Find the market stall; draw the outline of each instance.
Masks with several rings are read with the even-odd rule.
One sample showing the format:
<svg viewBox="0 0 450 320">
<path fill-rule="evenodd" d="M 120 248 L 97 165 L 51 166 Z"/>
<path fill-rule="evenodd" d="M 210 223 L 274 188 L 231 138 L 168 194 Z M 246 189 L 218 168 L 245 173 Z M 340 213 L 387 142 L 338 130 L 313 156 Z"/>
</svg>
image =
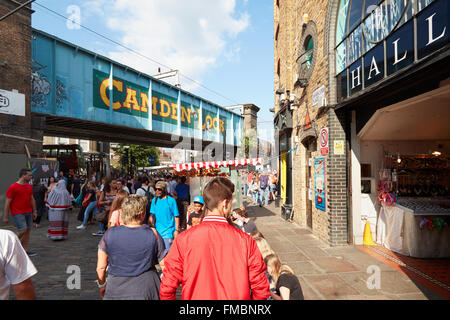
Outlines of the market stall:
<svg viewBox="0 0 450 320">
<path fill-rule="evenodd" d="M 376 235 L 376 242 L 395 252 L 412 257 L 423 258 L 450 258 L 450 131 L 448 126 L 450 117 L 450 80 L 441 82 L 439 88 L 378 109 L 362 123 L 356 141 L 359 139 L 359 158 L 351 173 L 360 174 L 361 186 L 361 203 L 358 208 L 358 201 L 353 201 L 354 205 L 353 215 L 370 222 L 372 233 Z M 363 223 L 358 223 L 357 227 L 364 228 Z"/>
<path fill-rule="evenodd" d="M 450 159 L 437 155 L 402 155 L 398 154 L 392 162 L 385 158 L 384 167 L 380 172 L 380 180 L 378 185 L 379 199 L 381 206 L 377 224 L 377 242 L 395 252 L 412 257 L 423 258 L 450 258 L 450 200 L 448 196 L 449 185 L 448 174 Z"/>
<path fill-rule="evenodd" d="M 249 165 L 257 166 L 258 165 L 263 165 L 263 158 L 254 158 L 250 159 L 239 159 L 223 161 L 207 161 L 190 163 L 174 164 L 173 168 L 175 175 L 189 177 L 190 193 L 191 199 L 198 195 L 202 195 L 202 191 L 205 185 L 213 178 L 219 176 L 224 176 L 229 178 L 235 184 L 235 195 L 233 199 L 233 208 L 239 208 L 242 204 L 242 196 L 240 191 L 242 183 L 238 170 Z"/>
</svg>

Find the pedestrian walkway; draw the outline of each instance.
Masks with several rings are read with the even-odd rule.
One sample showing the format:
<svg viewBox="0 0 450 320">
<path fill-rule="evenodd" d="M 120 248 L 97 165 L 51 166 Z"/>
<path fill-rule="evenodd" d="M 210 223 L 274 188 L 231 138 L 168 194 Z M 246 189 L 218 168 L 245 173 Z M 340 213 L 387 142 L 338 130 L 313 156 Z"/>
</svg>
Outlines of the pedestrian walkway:
<svg viewBox="0 0 450 320">
<path fill-rule="evenodd" d="M 308 228 L 303 228 L 294 223 L 285 221 L 280 215 L 280 208 L 276 208 L 273 202 L 266 207 L 250 206 L 246 207 L 250 216 L 254 221 L 260 231 L 283 262 L 287 264 L 294 270 L 300 281 L 306 300 L 415 300 L 422 299 L 439 300 L 445 298 L 389 265 L 384 263 L 355 246 L 331 247 L 314 236 Z M 377 284 L 373 280 L 374 270 L 380 270 L 380 282 L 379 289 L 367 285 L 367 281 L 373 285 Z"/>
<path fill-rule="evenodd" d="M 313 235 L 310 230 L 284 220 L 280 216 L 278 208 L 272 203 L 265 207 L 247 206 L 249 214 L 272 247 L 284 262 L 293 268 L 300 281 L 306 300 L 359 299 L 443 299 L 442 297 L 394 268 L 380 261 L 354 246 L 336 247 L 329 247 Z M 68 240 L 62 241 L 52 241 L 46 238 L 48 222 L 45 218 L 41 220 L 42 228 L 32 230 L 29 249 L 39 255 L 30 258 L 39 272 L 32 278 L 38 300 L 100 300 L 99 291 L 95 283 L 96 277 L 97 249 L 100 238 L 91 235 L 98 230 L 98 224 L 90 225 L 84 230 L 77 230 L 76 226 L 81 223 L 77 220 L 77 208 L 70 217 Z M 369 289 L 366 282 L 372 274 L 367 272 L 368 266 L 376 266 L 381 270 L 380 289 Z M 79 267 L 81 289 L 74 288 L 74 267 Z M 0 227 L 16 232 L 12 223 Z M 178 290 L 176 299 L 180 299 L 180 290 Z M 11 291 L 10 299 L 15 299 Z"/>
</svg>

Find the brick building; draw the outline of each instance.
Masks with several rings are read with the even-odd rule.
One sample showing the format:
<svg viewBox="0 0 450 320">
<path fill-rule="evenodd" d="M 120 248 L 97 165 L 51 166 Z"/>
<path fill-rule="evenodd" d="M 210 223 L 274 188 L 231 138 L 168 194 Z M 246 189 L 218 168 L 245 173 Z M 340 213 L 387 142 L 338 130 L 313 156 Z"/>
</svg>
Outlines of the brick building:
<svg viewBox="0 0 450 320">
<path fill-rule="evenodd" d="M 42 151 L 42 132 L 39 119 L 33 118 L 31 114 L 31 43 L 32 39 L 31 24 L 31 16 L 33 12 L 29 5 L 0 20 L 0 169 L 1 174 L 0 185 L 0 207 L 3 207 L 6 190 L 10 183 L 16 181 L 20 168 L 27 167 L 27 153 L 32 157 L 37 157 Z M 0 19 L 27 1 L 24 0 L 0 0 Z"/>
<path fill-rule="evenodd" d="M 332 90 L 330 90 L 329 63 L 325 48 L 325 30 L 330 27 L 323 13 L 327 11 L 328 1 L 316 1 L 274 0 L 275 89 L 275 126 L 279 131 L 281 192 L 283 199 L 283 212 L 292 213 L 293 220 L 300 225 L 309 227 L 323 241 L 332 245 L 342 245 L 348 242 L 347 211 L 347 174 L 346 155 L 336 155 L 329 147 L 328 154 L 321 154 L 319 143 L 320 128 L 328 128 L 329 136 L 328 146 L 332 146 L 334 140 L 345 140 L 345 124 L 335 111 L 327 106 L 332 99 Z M 325 197 L 320 197 L 322 202 L 316 207 L 314 189 L 315 179 L 324 185 Z M 322 161 L 317 167 L 325 165 L 324 176 L 314 175 L 315 160 Z"/>
<path fill-rule="evenodd" d="M 414 159 L 431 157 L 432 150 L 445 160 L 450 148 L 450 133 L 445 122 L 450 120 L 448 108 L 450 87 L 448 63 L 450 2 L 439 0 L 389 1 L 367 0 L 274 0 L 274 89 L 275 93 L 274 122 L 280 155 L 280 174 L 282 202 L 281 215 L 292 219 L 300 225 L 308 227 L 322 240 L 332 246 L 362 243 L 365 222 L 369 221 L 375 238 L 382 205 L 378 199 L 377 185 L 382 181 L 379 174 L 385 170 L 395 172 L 400 169 L 391 163 L 393 158 L 398 159 L 407 155 Z M 401 182 L 392 174 L 388 180 L 394 183 L 391 192 L 401 195 L 398 191 Z M 426 188 L 434 183 L 431 174 L 416 183 Z M 448 169 L 444 167 L 442 189 L 449 188 Z"/>
<path fill-rule="evenodd" d="M 28 148 L 31 156 L 36 156 L 40 153 L 42 142 L 42 131 L 40 131 L 34 120 L 32 122 L 31 111 L 31 42 L 32 38 L 31 29 L 31 15 L 33 12 L 30 7 L 25 7 L 0 22 L 0 36 L 1 42 L 0 49 L 0 89 L 11 92 L 16 90 L 18 94 L 23 94 L 25 99 L 24 108 L 24 116 L 13 114 L 9 114 L 5 111 L 0 110 L 0 152 L 11 154 L 25 154 L 25 143 Z M 0 0 L 0 16 L 3 16 L 17 8 L 20 4 L 27 1 Z"/>
</svg>

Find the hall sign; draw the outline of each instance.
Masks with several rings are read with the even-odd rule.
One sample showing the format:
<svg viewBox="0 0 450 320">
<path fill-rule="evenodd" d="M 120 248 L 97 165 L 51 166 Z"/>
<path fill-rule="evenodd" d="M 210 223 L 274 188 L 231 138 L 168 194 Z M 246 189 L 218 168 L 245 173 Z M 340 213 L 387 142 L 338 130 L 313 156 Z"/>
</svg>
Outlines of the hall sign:
<svg viewBox="0 0 450 320">
<path fill-rule="evenodd" d="M 171 96 L 152 90 L 150 95 L 150 89 L 122 79 L 114 77 L 112 80 L 108 74 L 97 70 L 93 70 L 93 106 L 97 108 L 108 109 L 112 106 L 113 112 L 121 113 L 138 117 L 147 118 L 151 115 L 153 120 L 177 125 L 179 119 L 182 127 L 194 128 L 198 129 L 224 132 L 226 127 L 226 119 L 217 115 L 216 113 L 182 101 L 178 111 L 178 98 Z M 200 115 L 203 121 L 199 121 Z"/>
<path fill-rule="evenodd" d="M 450 1 L 446 0 L 436 0 L 406 23 L 385 37 L 385 41 L 381 41 L 369 51 L 337 77 L 340 87 L 338 91 L 341 99 L 348 97 L 380 81 L 386 77 L 390 76 L 433 53 L 450 43 Z M 414 28 L 414 20 L 417 20 L 417 29 Z M 349 43 L 350 47 L 362 44 Z M 415 59 L 415 52 L 417 52 L 417 59 Z"/>
</svg>

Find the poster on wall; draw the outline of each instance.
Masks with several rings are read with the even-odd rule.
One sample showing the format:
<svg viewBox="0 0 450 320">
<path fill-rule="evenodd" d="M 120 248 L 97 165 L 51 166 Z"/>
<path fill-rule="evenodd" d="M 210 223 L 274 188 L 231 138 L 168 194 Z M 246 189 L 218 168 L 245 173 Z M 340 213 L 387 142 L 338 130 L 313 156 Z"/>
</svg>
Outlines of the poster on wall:
<svg viewBox="0 0 450 320">
<path fill-rule="evenodd" d="M 286 185 L 287 179 L 286 172 L 287 164 L 286 159 L 286 154 L 284 151 L 281 156 L 281 186 L 280 184 L 281 190 L 281 195 L 282 203 L 284 204 L 286 200 Z"/>
<path fill-rule="evenodd" d="M 315 159 L 314 163 L 315 185 L 315 207 L 320 210 L 325 211 L 326 211 L 325 202 L 326 197 L 325 184 L 325 159 L 323 158 L 317 158 L 319 159 Z"/>
</svg>

